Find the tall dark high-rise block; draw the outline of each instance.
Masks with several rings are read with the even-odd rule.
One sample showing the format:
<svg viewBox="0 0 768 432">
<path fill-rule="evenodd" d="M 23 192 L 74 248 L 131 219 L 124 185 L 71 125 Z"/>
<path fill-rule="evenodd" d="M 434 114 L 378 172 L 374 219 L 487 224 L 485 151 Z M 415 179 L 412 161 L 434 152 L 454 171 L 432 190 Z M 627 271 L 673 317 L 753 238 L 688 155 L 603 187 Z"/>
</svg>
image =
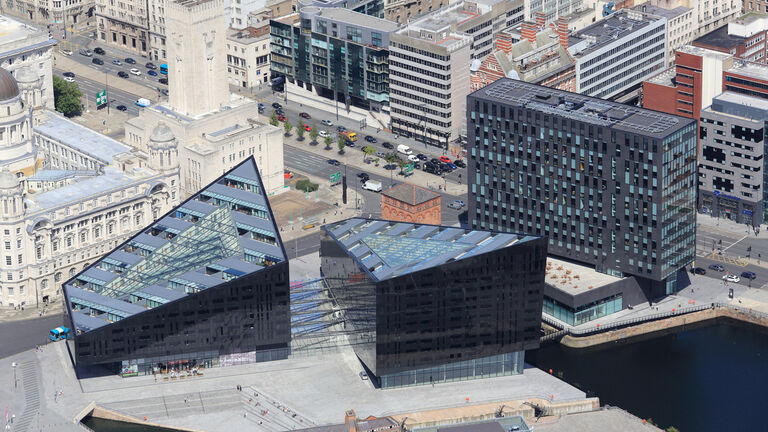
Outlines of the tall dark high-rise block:
<svg viewBox="0 0 768 432">
<path fill-rule="evenodd" d="M 325 226 L 321 241 L 321 268 L 325 279 L 345 321 L 355 352 L 383 388 L 522 373 L 525 350 L 538 348 L 547 241 L 541 237 L 388 221 L 355 218 Z"/>
<path fill-rule="evenodd" d="M 286 256 L 254 159 L 250 157 L 64 284 L 66 304 L 74 336 L 68 345 L 76 366 L 102 364 L 120 371 L 123 376 L 286 358 L 290 347 L 289 274 Z"/>
<path fill-rule="evenodd" d="M 676 291 L 678 275 L 695 258 L 696 121 L 675 116 L 504 78 L 472 94 L 467 102 L 469 160 L 468 175 L 470 184 L 469 221 L 474 228 L 530 233 L 548 237 L 550 254 L 594 266 L 597 271 L 618 276 L 635 276 L 648 297 L 653 298 Z"/>
</svg>

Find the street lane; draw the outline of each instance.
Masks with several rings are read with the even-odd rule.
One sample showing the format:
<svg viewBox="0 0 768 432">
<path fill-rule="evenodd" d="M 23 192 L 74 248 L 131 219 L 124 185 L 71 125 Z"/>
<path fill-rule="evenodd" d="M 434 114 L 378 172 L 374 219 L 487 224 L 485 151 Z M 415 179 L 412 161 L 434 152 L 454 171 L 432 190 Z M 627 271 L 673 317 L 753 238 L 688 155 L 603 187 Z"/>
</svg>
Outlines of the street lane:
<svg viewBox="0 0 768 432">
<path fill-rule="evenodd" d="M 110 86 L 108 89 L 108 96 L 110 103 L 110 109 L 115 109 L 119 105 L 125 105 L 129 114 L 136 116 L 140 107 L 136 105 L 137 96 Z M 108 83 L 102 82 L 96 82 L 80 76 L 75 76 L 75 81 L 83 94 L 87 99 L 87 108 L 91 110 L 96 109 L 95 102 L 96 92 L 107 89 L 107 84 L 113 80 L 110 76 Z M 63 78 L 62 74 L 64 71 L 58 70 L 54 70 L 54 74 Z M 121 79 L 115 76 L 114 80 Z"/>
</svg>

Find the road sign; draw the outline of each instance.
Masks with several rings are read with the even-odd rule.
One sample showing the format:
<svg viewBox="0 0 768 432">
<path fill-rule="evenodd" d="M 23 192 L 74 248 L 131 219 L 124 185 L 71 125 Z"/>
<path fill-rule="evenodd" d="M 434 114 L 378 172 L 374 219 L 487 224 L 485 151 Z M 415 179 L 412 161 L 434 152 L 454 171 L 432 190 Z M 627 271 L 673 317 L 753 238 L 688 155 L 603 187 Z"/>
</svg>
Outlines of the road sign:
<svg viewBox="0 0 768 432">
<path fill-rule="evenodd" d="M 99 106 L 103 105 L 107 103 L 107 99 L 106 92 L 105 90 L 101 90 L 96 93 L 96 105 Z"/>
<path fill-rule="evenodd" d="M 403 174 L 405 174 L 412 173 L 414 169 L 414 164 L 412 163 L 405 165 L 402 169 Z"/>
<path fill-rule="evenodd" d="M 330 183 L 332 184 L 336 183 L 341 182 L 341 173 L 340 171 L 330 175 Z"/>
</svg>

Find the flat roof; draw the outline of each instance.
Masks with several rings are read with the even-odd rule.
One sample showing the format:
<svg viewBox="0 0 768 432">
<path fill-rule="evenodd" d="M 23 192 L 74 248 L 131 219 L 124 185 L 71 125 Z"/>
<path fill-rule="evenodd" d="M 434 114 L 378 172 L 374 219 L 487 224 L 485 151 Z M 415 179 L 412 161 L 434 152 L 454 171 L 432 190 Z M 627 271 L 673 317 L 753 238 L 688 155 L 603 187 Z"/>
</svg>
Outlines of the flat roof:
<svg viewBox="0 0 768 432">
<path fill-rule="evenodd" d="M 365 14 L 353 11 L 346 8 L 333 7 L 335 8 L 322 8 L 317 16 L 324 18 L 357 26 L 369 28 L 377 31 L 390 32 L 396 31 L 401 25 L 397 23 Z"/>
<path fill-rule="evenodd" d="M 258 271 L 287 259 L 254 159 L 250 157 L 209 185 L 65 283 L 64 290 L 72 311 L 72 319 L 77 331 L 84 332 L 97 327 L 95 317 L 107 324 Z"/>
<path fill-rule="evenodd" d="M 547 258 L 545 277 L 545 283 L 561 291 L 573 296 L 607 285 L 620 281 L 622 278 L 597 272 L 594 268 L 574 263 L 551 257 Z"/>
<path fill-rule="evenodd" d="M 686 118 L 597 98 L 506 78 L 502 78 L 471 94 L 471 96 L 538 111 L 595 125 L 644 135 L 661 139 L 694 121 Z"/>
<path fill-rule="evenodd" d="M 55 141 L 60 142 L 93 158 L 101 161 L 106 164 L 112 163 L 115 156 L 124 153 L 130 153 L 130 147 L 84 126 L 69 120 L 58 114 L 48 111 L 48 120 L 42 123 L 34 126 L 34 130 L 40 134 L 50 138 Z"/>
<path fill-rule="evenodd" d="M 670 20 L 684 14 L 685 13 L 694 9 L 682 6 L 675 7 L 674 9 L 669 9 L 658 6 L 647 4 L 639 4 L 632 9 L 653 15 L 660 16 L 664 17 Z"/>
<path fill-rule="evenodd" d="M 26 197 L 36 204 L 39 209 L 51 209 L 69 203 L 85 200 L 104 193 L 111 190 L 118 190 L 123 189 L 129 184 L 136 183 L 138 179 L 130 177 L 120 170 L 113 166 L 106 166 L 101 174 L 92 176 L 80 175 L 76 180 L 69 184 L 43 193 L 35 194 L 28 194 Z"/>
<path fill-rule="evenodd" d="M 441 265 L 451 261 L 459 260 L 540 238 L 536 236 L 464 229 L 444 226 L 417 224 L 374 219 L 352 218 L 322 227 L 350 255 L 354 257 L 362 269 L 379 281 Z"/>
<path fill-rule="evenodd" d="M 6 15 L 0 15 L 0 50 L 2 50 L 3 45 L 14 42 L 20 41 L 26 39 L 31 36 L 45 36 L 45 39 L 48 39 L 47 32 L 31 25 L 24 23 Z M 52 38 L 51 41 L 56 42 Z"/>
<path fill-rule="evenodd" d="M 569 47 L 586 40 L 590 41 L 586 48 L 573 55 L 576 57 L 585 55 L 593 52 L 618 39 L 623 38 L 647 26 L 661 18 L 657 17 L 634 10 L 630 10 L 622 9 L 594 23 L 589 26 L 570 35 L 568 41 Z"/>
<path fill-rule="evenodd" d="M 676 73 L 676 66 L 671 67 L 666 69 L 660 73 L 654 76 L 646 81 L 655 84 L 664 85 L 670 87 L 675 87 L 674 80 Z"/>
<path fill-rule="evenodd" d="M 768 81 L 768 65 L 744 61 L 745 60 L 736 60 L 731 68 L 723 70 L 726 72 L 747 76 L 761 80 Z"/>
<path fill-rule="evenodd" d="M 729 33 L 727 24 L 699 37 L 691 43 L 695 45 L 702 45 L 706 47 L 714 47 L 728 51 L 741 45 L 742 45 L 747 38 L 730 34 Z"/>
<path fill-rule="evenodd" d="M 403 183 L 383 191 L 382 190 L 381 194 L 405 203 L 412 205 L 417 205 L 434 199 L 435 198 L 440 197 L 440 194 L 412 184 L 407 183 Z"/>
</svg>

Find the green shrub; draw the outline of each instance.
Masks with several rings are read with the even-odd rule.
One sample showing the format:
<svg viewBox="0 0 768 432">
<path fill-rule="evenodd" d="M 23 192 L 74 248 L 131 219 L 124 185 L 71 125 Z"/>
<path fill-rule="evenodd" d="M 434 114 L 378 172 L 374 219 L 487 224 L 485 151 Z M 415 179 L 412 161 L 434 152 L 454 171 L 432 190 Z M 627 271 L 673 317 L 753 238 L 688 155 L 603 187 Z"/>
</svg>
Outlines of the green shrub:
<svg viewBox="0 0 768 432">
<path fill-rule="evenodd" d="M 315 191 L 319 189 L 319 185 L 314 183 L 313 183 L 307 179 L 303 179 L 296 182 L 296 189 L 299 190 L 306 192 L 311 192 Z"/>
</svg>

